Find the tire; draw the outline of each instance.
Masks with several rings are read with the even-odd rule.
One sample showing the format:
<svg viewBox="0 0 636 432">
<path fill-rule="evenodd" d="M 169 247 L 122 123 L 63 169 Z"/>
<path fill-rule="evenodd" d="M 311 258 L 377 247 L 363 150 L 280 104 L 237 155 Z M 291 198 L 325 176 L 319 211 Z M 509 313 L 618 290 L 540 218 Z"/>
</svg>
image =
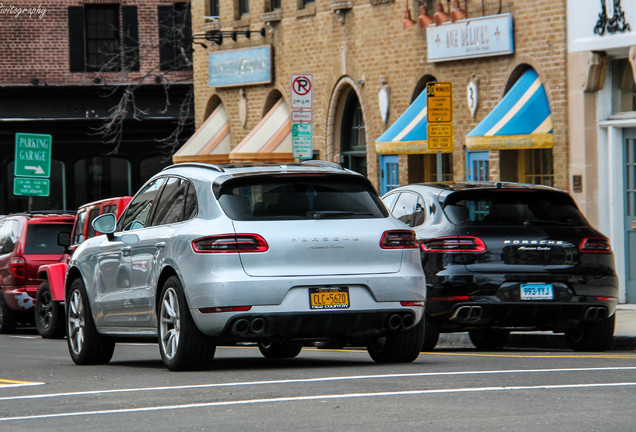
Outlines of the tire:
<svg viewBox="0 0 636 432">
<path fill-rule="evenodd" d="M 5 301 L 3 293 L 0 288 L 0 334 L 6 334 L 13 333 L 15 330 L 17 325 L 15 313 L 9 308 Z"/>
<path fill-rule="evenodd" d="M 166 281 L 161 290 L 158 308 L 159 314 L 157 322 L 161 357 L 165 367 L 172 371 L 189 370 L 200 370 L 208 368 L 213 360 L 216 348 L 215 339 L 202 333 L 196 326 L 189 311 L 180 281 L 176 276 L 171 276 Z"/>
<path fill-rule="evenodd" d="M 35 316 L 35 322 L 38 333 L 44 338 L 51 339 L 58 339 L 63 337 L 65 333 L 64 316 L 64 308 L 60 303 L 53 300 L 49 284 L 45 279 L 41 284 L 36 293 Z"/>
<path fill-rule="evenodd" d="M 468 332 L 472 343 L 473 343 L 478 350 L 498 350 L 504 347 L 508 340 L 510 332 L 503 330 L 479 329 L 481 330 L 471 330 Z"/>
<path fill-rule="evenodd" d="M 421 351 L 431 351 L 434 349 L 438 342 L 440 334 L 439 325 L 438 323 L 426 317 L 425 329 L 424 334 L 424 339 Z"/>
<path fill-rule="evenodd" d="M 382 337 L 367 341 L 367 350 L 372 359 L 377 363 L 409 363 L 415 360 L 419 355 L 423 344 L 426 321 L 423 317 L 416 326 L 406 330 L 396 332 L 392 332 Z"/>
<path fill-rule="evenodd" d="M 604 351 L 610 348 L 613 341 L 615 322 L 615 315 L 606 319 L 592 323 L 584 323 L 580 324 L 579 328 L 572 330 L 566 331 L 566 339 L 569 346 L 576 351 Z"/>
<path fill-rule="evenodd" d="M 107 364 L 112 358 L 115 346 L 115 341 L 111 338 L 99 334 L 96 329 L 91 312 L 87 294 L 84 284 L 81 278 L 77 278 L 71 283 L 67 301 L 66 315 L 67 343 L 68 349 L 71 357 L 74 362 L 79 365 L 88 365 Z"/>
<path fill-rule="evenodd" d="M 265 358 L 271 359 L 275 359 L 294 358 L 298 356 L 302 349 L 303 345 L 300 343 L 289 343 L 273 342 L 267 343 L 259 342 L 258 346 L 261 353 Z"/>
</svg>

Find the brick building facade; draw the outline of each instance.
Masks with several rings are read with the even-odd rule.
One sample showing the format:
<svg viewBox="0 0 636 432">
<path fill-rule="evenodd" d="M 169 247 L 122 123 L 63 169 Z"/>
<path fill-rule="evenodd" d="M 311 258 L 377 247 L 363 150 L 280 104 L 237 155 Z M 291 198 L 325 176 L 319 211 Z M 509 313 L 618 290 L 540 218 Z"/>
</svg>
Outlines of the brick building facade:
<svg viewBox="0 0 636 432">
<path fill-rule="evenodd" d="M 192 89 L 191 58 L 179 63 L 175 56 L 176 48 L 180 48 L 179 37 L 186 38 L 186 47 L 190 53 L 189 4 L 184 2 L 87 0 L 41 1 L 19 0 L 0 5 L 0 186 L 0 213 L 36 209 L 74 209 L 86 202 L 110 196 L 130 194 L 152 174 L 167 164 L 174 147 L 183 143 L 192 132 L 192 113 L 180 111 L 181 102 L 186 101 Z M 17 132 L 52 135 L 50 196 L 36 196 L 29 202 L 29 196 L 14 194 L 14 151 Z M 112 115 L 125 94 L 133 98 L 137 111 L 130 105 L 119 111 L 121 135 L 103 136 L 98 131 Z M 187 17 L 185 34 L 168 36 L 169 41 L 160 43 L 161 23 L 179 25 L 178 17 Z M 184 128 L 173 143 L 160 141 L 170 136 L 179 120 L 184 122 Z"/>
<path fill-rule="evenodd" d="M 371 0 L 354 2 L 333 0 L 299 1 L 282 0 L 280 4 L 270 1 L 192 0 L 192 22 L 195 39 L 206 45 L 194 45 L 195 121 L 198 129 L 220 103 L 226 111 L 231 147 L 235 149 L 262 120 L 271 107 L 273 99 L 281 98 L 289 105 L 291 101 L 290 77 L 294 74 L 310 74 L 313 78 L 313 99 L 312 116 L 314 157 L 334 161 L 365 173 L 381 191 L 387 182 L 387 167 L 377 149 L 376 142 L 407 109 L 430 81 L 451 82 L 453 90 L 453 156 L 438 156 L 430 149 L 423 153 L 396 153 L 399 184 L 437 179 L 437 168 L 441 164 L 444 180 L 478 178 L 468 169 L 466 137 L 499 103 L 525 70 L 535 70 L 545 90 L 551 116 L 550 143 L 537 151 L 517 148 L 503 149 L 494 148 L 481 155 L 488 180 L 507 180 L 549 184 L 568 191 L 567 81 L 566 64 L 566 6 L 564 1 L 508 1 L 460 2 L 469 19 L 457 23 L 467 23 L 472 18 L 510 16 L 513 24 L 510 30 L 514 48 L 511 53 L 472 58 L 468 56 L 445 61 L 430 61 L 427 31 L 416 24 L 404 29 L 405 8 L 416 21 L 420 11 L 417 2 Z M 210 54 L 258 47 L 272 45 L 272 83 L 210 86 Z M 362 121 L 347 119 L 348 102 L 352 97 L 358 101 Z M 478 93 L 478 104 L 474 116 L 466 100 L 470 82 Z M 386 123 L 379 102 L 381 89 L 386 89 L 388 106 Z M 438 3 L 430 0 L 425 3 L 431 17 Z M 224 34 L 220 45 L 203 37 Z M 362 160 L 362 167 L 349 163 L 356 158 Z M 440 2 L 447 13 L 451 2 Z M 252 31 L 249 39 L 242 34 L 246 29 Z M 351 120 L 354 125 L 352 134 L 343 129 L 351 128 Z M 266 30 L 263 38 L 257 32 L 262 28 Z M 227 36 L 236 31 L 234 39 Z"/>
</svg>

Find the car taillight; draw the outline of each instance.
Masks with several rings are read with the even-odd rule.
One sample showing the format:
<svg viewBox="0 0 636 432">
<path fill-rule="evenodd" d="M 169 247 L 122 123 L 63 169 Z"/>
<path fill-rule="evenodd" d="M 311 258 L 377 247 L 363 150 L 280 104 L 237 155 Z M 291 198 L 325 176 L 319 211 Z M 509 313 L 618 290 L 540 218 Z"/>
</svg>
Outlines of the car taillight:
<svg viewBox="0 0 636 432">
<path fill-rule="evenodd" d="M 457 236 L 455 237 L 445 237 L 426 240 L 422 242 L 421 247 L 424 252 L 437 252 L 441 253 L 460 252 L 484 252 L 486 249 L 484 242 L 480 239 L 476 237 L 464 236 Z"/>
<path fill-rule="evenodd" d="M 231 306 L 229 307 L 215 307 L 199 308 L 199 312 L 206 314 L 212 313 L 233 312 L 243 312 L 251 310 L 251 306 Z"/>
<path fill-rule="evenodd" d="M 393 230 L 384 232 L 381 238 L 380 245 L 381 249 L 410 249 L 417 248 L 417 242 L 416 237 L 414 232 L 409 230 Z"/>
<path fill-rule="evenodd" d="M 612 253 L 611 245 L 608 239 L 603 237 L 587 237 L 582 240 L 579 246 L 579 251 L 583 253 Z"/>
<path fill-rule="evenodd" d="M 24 258 L 20 257 L 13 257 L 10 262 L 10 271 L 13 276 L 18 279 L 26 279 L 26 262 Z"/>
<path fill-rule="evenodd" d="M 255 234 L 225 234 L 201 238 L 193 241 L 192 246 L 195 252 L 200 253 L 239 253 L 264 252 L 268 250 L 268 244 L 262 236 Z"/>
</svg>

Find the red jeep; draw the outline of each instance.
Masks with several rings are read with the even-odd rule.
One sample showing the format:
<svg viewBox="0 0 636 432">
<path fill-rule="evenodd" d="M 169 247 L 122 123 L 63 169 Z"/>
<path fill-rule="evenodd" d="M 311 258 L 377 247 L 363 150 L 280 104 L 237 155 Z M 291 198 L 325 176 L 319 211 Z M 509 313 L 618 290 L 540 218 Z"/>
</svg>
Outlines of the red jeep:
<svg viewBox="0 0 636 432">
<path fill-rule="evenodd" d="M 80 206 L 77 212 L 71 237 L 61 242 L 66 247 L 66 252 L 59 262 L 40 266 L 38 270 L 38 278 L 42 280 L 37 291 L 35 309 L 35 323 L 39 334 L 45 338 L 59 338 L 65 335 L 64 318 L 64 285 L 67 267 L 72 254 L 82 241 L 99 234 L 92 228 L 92 221 L 102 213 L 113 213 L 118 217 L 123 211 L 132 197 L 117 197 L 96 201 Z"/>
<path fill-rule="evenodd" d="M 18 322 L 29 323 L 33 321 L 33 311 L 36 292 L 41 282 L 38 278 L 38 268 L 44 264 L 58 262 L 63 256 L 65 252 L 64 247 L 59 244 L 61 235 L 68 237 L 71 231 L 75 217 L 74 212 L 56 211 L 38 211 L 13 214 L 0 218 L 0 333 L 10 333 L 14 331 Z"/>
</svg>

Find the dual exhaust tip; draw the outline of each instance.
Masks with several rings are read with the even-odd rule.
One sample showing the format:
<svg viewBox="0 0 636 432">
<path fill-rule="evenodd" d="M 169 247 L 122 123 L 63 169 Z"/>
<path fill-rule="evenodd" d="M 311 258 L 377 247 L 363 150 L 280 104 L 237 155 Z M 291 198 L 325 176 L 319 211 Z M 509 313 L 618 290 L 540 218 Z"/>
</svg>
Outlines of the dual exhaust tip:
<svg viewBox="0 0 636 432">
<path fill-rule="evenodd" d="M 261 317 L 255 317 L 253 318 L 243 318 L 239 319 L 232 324 L 231 330 L 232 334 L 237 335 L 243 336 L 248 335 L 258 335 L 264 333 L 267 326 L 267 323 L 265 319 Z"/>
<path fill-rule="evenodd" d="M 450 321 L 454 321 L 464 323 L 475 323 L 481 321 L 483 314 L 483 310 L 481 306 L 461 306 L 456 309 L 449 319 Z"/>
<path fill-rule="evenodd" d="M 392 331 L 404 330 L 413 327 L 414 323 L 415 323 L 415 319 L 414 315 L 409 313 L 405 314 L 396 314 L 389 315 L 387 322 L 387 327 Z"/>
</svg>

